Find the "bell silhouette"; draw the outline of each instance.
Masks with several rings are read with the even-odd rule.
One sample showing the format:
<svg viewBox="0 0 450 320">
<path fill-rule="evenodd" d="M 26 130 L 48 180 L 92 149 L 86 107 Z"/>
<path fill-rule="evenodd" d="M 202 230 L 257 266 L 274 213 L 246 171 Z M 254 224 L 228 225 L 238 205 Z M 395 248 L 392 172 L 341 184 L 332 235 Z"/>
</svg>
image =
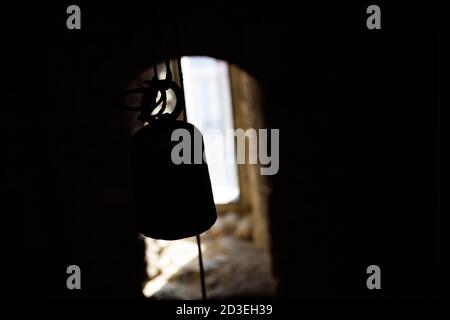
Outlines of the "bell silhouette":
<svg viewBox="0 0 450 320">
<path fill-rule="evenodd" d="M 191 124 L 186 122 L 175 120 L 164 114 L 158 119 L 153 121 L 139 130 L 132 136 L 130 145 L 132 182 L 133 188 L 135 219 L 139 232 L 148 237 L 167 240 L 174 240 L 194 236 L 206 231 L 215 223 L 217 216 L 207 164 L 204 160 L 204 147 L 203 138 L 199 130 Z"/>
<path fill-rule="evenodd" d="M 166 79 L 158 79 L 156 69 L 154 78 L 143 82 L 148 86 L 127 91 L 124 95 L 135 94 L 142 94 L 141 102 L 139 107 L 123 106 L 128 110 L 141 112 L 138 119 L 146 124 L 131 136 L 130 147 L 130 159 L 135 221 L 138 231 L 148 237 L 167 240 L 175 240 L 198 235 L 207 230 L 215 223 L 217 216 L 211 185 L 207 163 L 204 159 L 204 147 L 203 138 L 199 130 L 191 124 L 177 119 L 184 109 L 184 95 L 179 85 L 173 81 L 169 61 L 166 61 Z M 166 90 L 172 90 L 176 98 L 176 103 L 171 113 L 165 113 L 167 102 Z M 155 112 L 160 105 L 159 111 Z"/>
</svg>

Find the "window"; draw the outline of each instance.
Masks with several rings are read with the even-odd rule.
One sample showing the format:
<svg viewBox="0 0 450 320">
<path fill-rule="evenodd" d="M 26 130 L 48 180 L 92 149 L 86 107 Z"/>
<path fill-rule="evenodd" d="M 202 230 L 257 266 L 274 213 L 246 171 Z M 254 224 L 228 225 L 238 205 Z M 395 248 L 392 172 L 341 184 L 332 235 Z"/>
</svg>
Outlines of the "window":
<svg viewBox="0 0 450 320">
<path fill-rule="evenodd" d="M 186 103 L 186 117 L 188 121 L 196 126 L 204 135 L 206 160 L 214 158 L 215 161 L 208 163 L 214 198 L 216 204 L 223 204 L 235 202 L 239 199 L 239 186 L 237 164 L 227 160 L 227 156 L 235 157 L 234 141 L 225 137 L 223 133 L 228 129 L 234 129 L 232 103 L 228 66 L 226 62 L 208 57 L 182 57 L 181 62 Z"/>
</svg>

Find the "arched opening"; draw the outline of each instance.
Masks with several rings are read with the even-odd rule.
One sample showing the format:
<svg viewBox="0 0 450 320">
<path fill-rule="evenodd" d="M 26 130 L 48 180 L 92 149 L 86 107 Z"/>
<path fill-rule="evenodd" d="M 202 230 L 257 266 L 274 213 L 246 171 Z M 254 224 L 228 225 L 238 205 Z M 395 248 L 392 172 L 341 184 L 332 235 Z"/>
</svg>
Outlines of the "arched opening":
<svg viewBox="0 0 450 320">
<path fill-rule="evenodd" d="M 208 296 L 212 298 L 255 297 L 269 297 L 274 293 L 276 285 L 271 266 L 270 239 L 268 228 L 267 198 L 269 191 L 268 183 L 259 171 L 260 163 L 236 162 L 237 144 L 236 129 L 241 129 L 245 132 L 265 128 L 261 105 L 261 93 L 258 81 L 248 73 L 237 66 L 226 61 L 204 56 L 186 56 L 179 59 L 171 59 L 174 80 L 183 85 L 186 102 L 186 110 L 180 117 L 190 122 L 199 128 L 204 137 L 205 149 L 218 216 L 218 220 L 213 227 L 202 235 L 202 252 L 204 259 Z M 160 299 L 196 299 L 201 297 L 199 282 L 198 256 L 195 238 L 188 238 L 175 241 L 168 241 L 145 238 L 148 281 L 144 285 L 143 292 L 145 296 Z M 153 78 L 154 68 L 152 66 L 140 73 L 138 77 L 128 85 L 128 89 L 141 86 L 144 80 Z M 136 114 L 125 112 L 130 135 L 143 125 L 136 121 Z M 253 148 L 258 148 L 251 140 L 249 136 L 245 136 L 244 152 L 248 158 Z M 165 78 L 165 64 L 157 64 L 158 78 Z M 170 108 L 173 98 L 169 94 L 168 103 Z M 182 73 L 182 81 L 179 73 L 180 69 Z"/>
</svg>

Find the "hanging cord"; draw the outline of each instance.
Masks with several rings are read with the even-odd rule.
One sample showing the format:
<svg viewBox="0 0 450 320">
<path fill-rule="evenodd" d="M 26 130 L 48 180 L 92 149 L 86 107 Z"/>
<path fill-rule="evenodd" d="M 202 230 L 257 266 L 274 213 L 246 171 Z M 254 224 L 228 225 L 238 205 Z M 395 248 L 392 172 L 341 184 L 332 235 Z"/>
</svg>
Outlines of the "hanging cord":
<svg viewBox="0 0 450 320">
<path fill-rule="evenodd" d="M 207 300 L 206 289 L 205 278 L 205 274 L 203 264 L 202 253 L 201 246 L 200 235 L 196 235 L 198 250 L 199 263 L 200 271 L 201 288 L 202 292 L 202 300 Z"/>
<path fill-rule="evenodd" d="M 183 74 L 181 64 L 182 51 L 182 47 L 181 30 L 182 26 L 180 21 L 178 21 L 177 26 L 176 34 L 177 38 L 177 49 L 178 53 L 177 64 L 178 69 L 179 81 L 180 86 L 183 97 L 185 96 L 184 83 Z M 186 105 L 184 104 L 183 114 L 185 122 L 186 121 L 187 121 Z"/>
</svg>

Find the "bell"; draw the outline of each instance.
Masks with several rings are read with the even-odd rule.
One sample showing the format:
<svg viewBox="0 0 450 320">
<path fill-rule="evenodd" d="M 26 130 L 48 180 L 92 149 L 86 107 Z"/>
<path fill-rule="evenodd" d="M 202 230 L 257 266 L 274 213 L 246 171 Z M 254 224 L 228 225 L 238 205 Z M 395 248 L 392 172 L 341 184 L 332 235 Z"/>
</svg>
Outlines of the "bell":
<svg viewBox="0 0 450 320">
<path fill-rule="evenodd" d="M 157 239 L 174 240 L 197 235 L 209 229 L 215 222 L 217 217 L 207 163 L 201 158 L 201 164 L 198 160 L 196 143 L 201 143 L 201 151 L 203 155 L 204 149 L 203 137 L 197 128 L 189 123 L 162 117 L 148 125 L 143 127 L 132 136 L 130 145 L 131 167 L 136 223 L 140 232 L 145 236 Z M 186 161 L 182 163 L 173 159 L 174 155 L 178 155 L 175 148 L 181 142 L 172 138 L 175 131 L 189 133 L 191 143 L 181 152 L 188 152 L 183 157 Z M 201 139 L 193 139 L 199 135 Z"/>
<path fill-rule="evenodd" d="M 144 81 L 149 87 L 130 90 L 126 94 L 137 93 L 142 94 L 141 104 L 138 108 L 125 106 L 129 110 L 140 110 L 141 114 L 138 119 L 147 124 L 132 135 L 130 143 L 130 156 L 131 174 L 135 219 L 138 231 L 147 237 L 166 240 L 175 240 L 195 236 L 209 229 L 215 223 L 217 216 L 207 163 L 204 159 L 204 146 L 203 137 L 198 129 L 193 125 L 187 122 L 176 120 L 183 110 L 184 102 L 184 97 L 180 87 L 171 79 L 170 64 L 166 62 L 167 72 L 166 79 L 158 80 L 156 76 L 150 81 Z M 175 93 L 176 103 L 172 113 L 164 113 L 166 106 L 166 92 L 169 88 Z M 162 106 L 157 114 L 153 113 L 161 103 Z M 161 98 L 157 101 L 158 93 Z"/>
</svg>

